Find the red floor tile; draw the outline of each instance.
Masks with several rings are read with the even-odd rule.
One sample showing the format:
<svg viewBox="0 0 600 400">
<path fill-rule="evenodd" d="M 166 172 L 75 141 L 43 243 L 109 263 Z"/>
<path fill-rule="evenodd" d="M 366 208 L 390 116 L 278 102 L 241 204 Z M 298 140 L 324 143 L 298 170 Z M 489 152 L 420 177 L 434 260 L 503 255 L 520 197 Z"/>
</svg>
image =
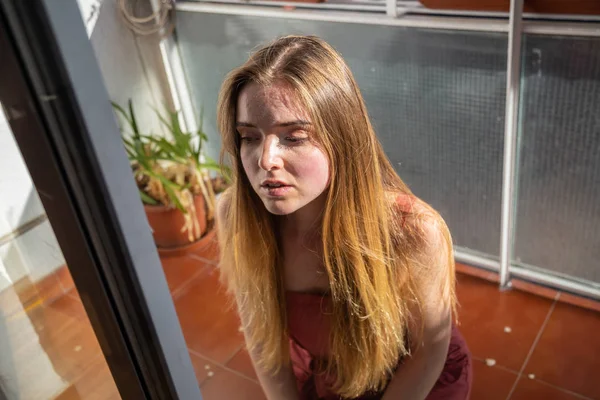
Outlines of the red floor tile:
<svg viewBox="0 0 600 400">
<path fill-rule="evenodd" d="M 231 306 L 231 299 L 220 285 L 217 271 L 208 269 L 186 286 L 185 292 L 174 302 L 188 347 L 200 354 L 219 363 L 225 363 L 234 355 L 244 342 L 243 335 L 239 332 L 240 322 L 236 313 Z"/>
<path fill-rule="evenodd" d="M 88 400 L 113 400 L 121 399 L 120 395 L 104 358 L 101 356 L 94 359 L 87 368 L 64 392 L 53 400 L 79 400 L 83 399 Z"/>
<path fill-rule="evenodd" d="M 200 273 L 205 269 L 205 263 L 196 259 L 190 257 L 186 255 L 182 256 L 165 256 L 161 257 L 161 260 L 163 268 L 171 294 L 172 294 Z"/>
<path fill-rule="evenodd" d="M 68 382 L 73 382 L 93 359 L 98 355 L 102 354 L 96 337 L 88 321 L 83 321 L 75 320 L 64 328 L 61 332 L 41 334 L 39 339 L 40 343 L 45 350 L 54 367 L 54 370 Z"/>
<path fill-rule="evenodd" d="M 37 288 L 39 297 L 41 298 L 44 303 L 49 303 L 53 301 L 62 296 L 64 292 L 59 279 L 54 272 L 35 283 Z"/>
<path fill-rule="evenodd" d="M 245 347 L 243 347 L 227 364 L 226 366 L 239 372 L 250 378 L 259 381 L 249 355 Z"/>
<path fill-rule="evenodd" d="M 493 358 L 500 366 L 519 371 L 550 309 L 552 301 L 515 290 L 503 292 L 499 291 L 497 285 L 474 277 L 458 274 L 457 292 L 460 305 L 459 311 L 460 327 L 474 356 L 481 359 Z M 505 332 L 505 327 L 510 327 L 511 333 Z"/>
<path fill-rule="evenodd" d="M 74 283 L 68 268 L 65 264 L 57 270 L 55 271 L 55 275 L 56 275 L 63 290 L 66 293 L 73 289 L 74 287 Z"/>
<path fill-rule="evenodd" d="M 219 254 L 219 250 L 217 238 L 214 228 L 207 236 L 204 243 L 202 245 L 193 247 L 188 254 L 194 258 L 205 261 L 215 264 L 218 262 Z"/>
<path fill-rule="evenodd" d="M 582 398 L 561 390 L 528 378 L 529 377 L 522 377 L 519 382 L 510 400 L 532 400 L 536 399 L 545 400 L 578 400 Z"/>
<path fill-rule="evenodd" d="M 37 363 L 27 368 L 19 369 L 19 374 L 24 374 L 23 377 L 28 376 L 35 370 L 36 377 L 33 381 L 27 380 L 22 383 L 29 385 L 43 384 L 44 377 L 48 378 L 47 371 L 52 371 L 52 375 L 57 374 L 67 384 L 74 382 L 88 366 L 90 362 L 100 355 L 101 351 L 94 333 L 88 321 L 84 321 L 47 307 L 40 306 L 30 310 L 27 314 L 23 313 L 16 314 L 7 319 L 7 339 L 11 353 L 2 355 L 18 360 L 24 365 L 30 360 Z"/>
<path fill-rule="evenodd" d="M 506 400 L 508 395 L 518 376 L 515 372 L 511 372 L 494 366 L 490 367 L 480 360 L 473 360 L 473 385 L 470 400 Z"/>
<path fill-rule="evenodd" d="M 65 314 L 41 305 L 37 305 L 26 312 L 22 309 L 12 315 L 4 321 L 6 332 L 6 336 L 2 336 L 10 343 L 10 348 L 16 353 L 20 348 L 28 346 L 31 341 L 39 341 L 44 338 L 49 337 L 53 338 L 58 337 L 60 333 L 73 323 L 76 319 Z"/>
<path fill-rule="evenodd" d="M 29 276 L 25 276 L 13 284 L 12 288 L 8 288 L 4 290 L 0 297 L 0 300 L 8 295 L 9 301 L 2 301 L 2 306 L 5 313 L 7 315 L 22 308 L 28 308 L 33 305 L 37 305 L 43 303 L 43 300 L 39 293 L 36 285 L 31 280 Z M 18 297 L 15 299 L 14 294 Z M 13 307 L 6 307 L 11 306 Z"/>
<path fill-rule="evenodd" d="M 534 374 L 538 378 L 553 385 L 561 387 L 591 398 L 600 398 L 600 357 L 600 313 L 558 302 L 525 370 L 525 374 Z"/>
<path fill-rule="evenodd" d="M 243 377 L 235 373 L 216 367 L 215 367 L 213 376 L 206 380 L 201 389 L 203 400 L 266 400 L 265 395 L 258 383 Z"/>
<path fill-rule="evenodd" d="M 76 290 L 74 288 L 70 293 L 59 298 L 46 306 L 51 309 L 58 311 L 70 316 L 83 320 L 87 320 L 87 315 L 82 303 Z"/>
<path fill-rule="evenodd" d="M 196 376 L 199 385 L 201 385 L 209 378 L 209 374 L 214 374 L 217 366 L 215 363 L 207 359 L 196 354 L 190 353 L 190 356 L 192 363 Z"/>
<path fill-rule="evenodd" d="M 24 309 L 41 305 L 42 301 L 39 297 L 36 286 L 27 278 L 20 280 L 12 286 L 6 288 L 0 292 L 0 316 L 8 317 L 16 313 L 20 313 Z"/>
</svg>

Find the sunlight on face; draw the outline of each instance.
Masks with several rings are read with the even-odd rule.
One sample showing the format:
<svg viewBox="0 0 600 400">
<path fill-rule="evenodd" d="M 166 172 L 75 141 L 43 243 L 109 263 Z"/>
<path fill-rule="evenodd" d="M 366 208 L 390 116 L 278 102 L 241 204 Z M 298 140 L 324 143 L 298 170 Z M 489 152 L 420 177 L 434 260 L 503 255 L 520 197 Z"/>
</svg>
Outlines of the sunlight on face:
<svg viewBox="0 0 600 400">
<path fill-rule="evenodd" d="M 309 204 L 313 205 L 318 198 L 321 203 L 329 183 L 329 163 L 326 155 L 313 139 L 313 127 L 307 113 L 297 100 L 289 86 L 282 82 L 266 87 L 253 83 L 247 85 L 240 93 L 237 105 L 237 128 L 241 141 L 241 159 L 246 174 L 252 186 L 263 202 L 268 211 L 277 215 L 288 215 L 304 208 Z"/>
</svg>

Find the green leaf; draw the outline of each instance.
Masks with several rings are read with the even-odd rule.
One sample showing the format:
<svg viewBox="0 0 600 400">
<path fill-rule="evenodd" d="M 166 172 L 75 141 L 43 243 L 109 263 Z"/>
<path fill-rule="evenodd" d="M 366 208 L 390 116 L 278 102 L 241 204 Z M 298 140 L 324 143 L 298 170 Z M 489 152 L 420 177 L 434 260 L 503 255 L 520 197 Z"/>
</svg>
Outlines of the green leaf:
<svg viewBox="0 0 600 400">
<path fill-rule="evenodd" d="M 143 202 L 147 204 L 154 205 L 158 205 L 158 203 L 155 199 L 151 197 L 143 191 L 144 190 L 139 189 L 140 196 Z"/>
<path fill-rule="evenodd" d="M 199 170 L 200 169 L 206 169 L 215 171 L 220 173 L 222 170 L 222 169 L 221 165 L 217 164 L 207 163 L 202 163 L 198 165 Z"/>
<path fill-rule="evenodd" d="M 198 143 L 195 151 L 195 155 L 198 160 L 199 161 L 202 151 L 203 143 L 204 141 L 208 141 L 208 137 L 205 133 L 200 130 L 197 131 Z"/>
<path fill-rule="evenodd" d="M 181 203 L 173 190 L 170 186 L 165 186 L 165 190 L 171 201 L 179 210 L 185 214 L 187 214 L 187 210 L 185 209 Z"/>
<path fill-rule="evenodd" d="M 175 111 L 170 113 L 172 132 L 173 133 L 177 136 L 181 135 L 182 131 L 179 121 L 179 113 Z"/>
<path fill-rule="evenodd" d="M 138 138 L 140 135 L 137 122 L 135 116 L 133 108 L 132 100 L 130 99 L 129 98 L 128 103 L 131 121 L 131 126 L 133 131 L 134 137 Z"/>
<path fill-rule="evenodd" d="M 204 156 L 206 157 L 204 157 L 206 161 L 206 163 L 213 164 L 221 165 L 211 157 L 207 155 Z"/>
<path fill-rule="evenodd" d="M 169 130 L 171 133 L 172 129 L 170 123 L 168 122 L 158 110 L 154 109 L 155 112 L 159 119 Z"/>
<path fill-rule="evenodd" d="M 178 190 L 182 190 L 182 187 L 176 183 L 168 179 L 162 175 L 154 173 L 154 176 L 161 181 L 161 182 L 165 188 L 168 187 L 172 189 Z"/>
<path fill-rule="evenodd" d="M 187 163 L 186 156 L 186 152 L 179 148 L 175 145 L 163 138 L 153 139 L 153 141 L 162 151 L 161 157 L 164 159 L 181 163 Z"/>
<path fill-rule="evenodd" d="M 136 156 L 134 152 L 129 149 L 130 148 L 125 147 L 126 152 L 130 161 L 136 160 Z"/>
<path fill-rule="evenodd" d="M 203 127 L 204 111 L 204 107 L 202 104 L 200 112 L 199 128 L 199 131 L 203 131 Z"/>
<path fill-rule="evenodd" d="M 136 153 L 136 160 L 142 168 L 143 168 L 144 172 L 149 172 L 145 174 L 150 176 L 154 176 L 157 175 L 152 172 L 150 175 L 150 173 L 152 170 L 151 161 L 153 160 L 140 153 Z"/>
<path fill-rule="evenodd" d="M 119 105 L 116 103 L 111 101 L 111 103 L 114 109 L 116 109 L 125 119 L 131 127 L 131 121 L 128 115 L 124 109 Z"/>
<path fill-rule="evenodd" d="M 147 170 L 142 170 L 141 173 L 150 177 L 153 177 L 157 179 L 162 183 L 165 190 L 170 200 L 175 206 L 177 208 L 185 214 L 187 211 L 179 200 L 175 193 L 175 190 L 182 190 L 181 186 L 180 186 L 161 175 Z"/>
<path fill-rule="evenodd" d="M 182 131 L 179 122 L 178 112 L 170 112 L 172 131 L 171 131 L 176 147 L 180 150 L 180 155 L 184 155 L 189 152 L 190 148 L 189 139 L 190 136 Z"/>
<path fill-rule="evenodd" d="M 133 142 L 130 140 L 124 137 L 122 139 L 124 144 L 126 148 L 133 150 L 131 151 L 135 150 L 135 146 Z"/>
</svg>

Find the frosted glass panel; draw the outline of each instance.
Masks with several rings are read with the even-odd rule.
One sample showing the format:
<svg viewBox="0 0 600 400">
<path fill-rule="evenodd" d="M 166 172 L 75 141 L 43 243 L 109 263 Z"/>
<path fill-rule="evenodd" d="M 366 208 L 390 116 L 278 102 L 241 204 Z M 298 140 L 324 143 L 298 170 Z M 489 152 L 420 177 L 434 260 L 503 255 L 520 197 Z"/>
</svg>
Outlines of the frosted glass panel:
<svg viewBox="0 0 600 400">
<path fill-rule="evenodd" d="M 600 38 L 546 37 L 529 35 L 525 37 L 521 127 L 520 180 L 517 208 L 517 230 L 515 253 L 518 261 L 556 272 L 600 283 Z"/>
<path fill-rule="evenodd" d="M 499 248 L 501 181 L 506 73 L 506 35 L 474 32 L 460 32 L 410 29 L 399 27 L 199 13 L 178 12 L 178 35 L 185 68 L 197 107 L 203 106 L 206 114 L 205 126 L 211 136 L 210 149 L 216 154 L 219 148 L 215 123 L 216 102 L 219 86 L 229 70 L 245 61 L 250 50 L 259 44 L 285 34 L 315 34 L 322 37 L 340 51 L 350 66 L 364 95 L 372 120 L 387 153 L 402 177 L 418 195 L 438 209 L 447 221 L 457 245 L 497 257 Z"/>
</svg>

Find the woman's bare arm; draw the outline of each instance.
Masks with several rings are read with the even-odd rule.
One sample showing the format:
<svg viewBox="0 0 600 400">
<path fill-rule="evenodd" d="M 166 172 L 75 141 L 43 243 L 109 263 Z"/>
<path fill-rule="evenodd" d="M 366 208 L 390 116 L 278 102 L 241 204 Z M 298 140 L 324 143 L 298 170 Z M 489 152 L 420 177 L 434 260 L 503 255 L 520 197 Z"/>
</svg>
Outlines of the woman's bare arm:
<svg viewBox="0 0 600 400">
<path fill-rule="evenodd" d="M 274 374 L 268 371 L 263 370 L 256 364 L 257 355 L 249 351 L 251 360 L 257 374 L 259 381 L 268 400 L 301 400 L 296 385 L 296 380 L 291 365 L 282 367 L 278 372 Z"/>
<path fill-rule="evenodd" d="M 421 400 L 426 398 L 442 372 L 447 355 L 452 326 L 452 311 L 450 301 L 451 291 L 449 286 L 451 250 L 444 237 L 445 224 L 436 217 L 425 216 L 420 222 L 426 238 L 426 247 L 419 257 L 419 264 L 423 265 L 424 272 L 417 272 L 415 278 L 422 302 L 421 316 L 423 324 L 423 332 L 419 343 L 412 343 L 412 355 L 397 370 L 385 392 L 382 400 L 393 400 L 402 399 Z M 412 332 L 418 332 L 418 327 L 411 327 Z"/>
<path fill-rule="evenodd" d="M 282 367 L 278 372 L 274 374 L 269 371 L 265 371 L 261 369 L 257 362 L 258 358 L 258 348 L 255 352 L 249 351 L 249 354 L 256 372 L 262 388 L 265 393 L 268 400 L 300 400 L 296 385 L 295 377 L 291 365 Z M 219 228 L 219 222 L 224 220 L 230 204 L 228 192 L 222 194 L 217 204 L 216 222 L 217 232 L 219 243 L 223 243 L 223 230 Z M 244 315 L 239 315 L 242 320 L 244 320 Z M 244 332 L 245 337 L 248 332 Z"/>
</svg>

